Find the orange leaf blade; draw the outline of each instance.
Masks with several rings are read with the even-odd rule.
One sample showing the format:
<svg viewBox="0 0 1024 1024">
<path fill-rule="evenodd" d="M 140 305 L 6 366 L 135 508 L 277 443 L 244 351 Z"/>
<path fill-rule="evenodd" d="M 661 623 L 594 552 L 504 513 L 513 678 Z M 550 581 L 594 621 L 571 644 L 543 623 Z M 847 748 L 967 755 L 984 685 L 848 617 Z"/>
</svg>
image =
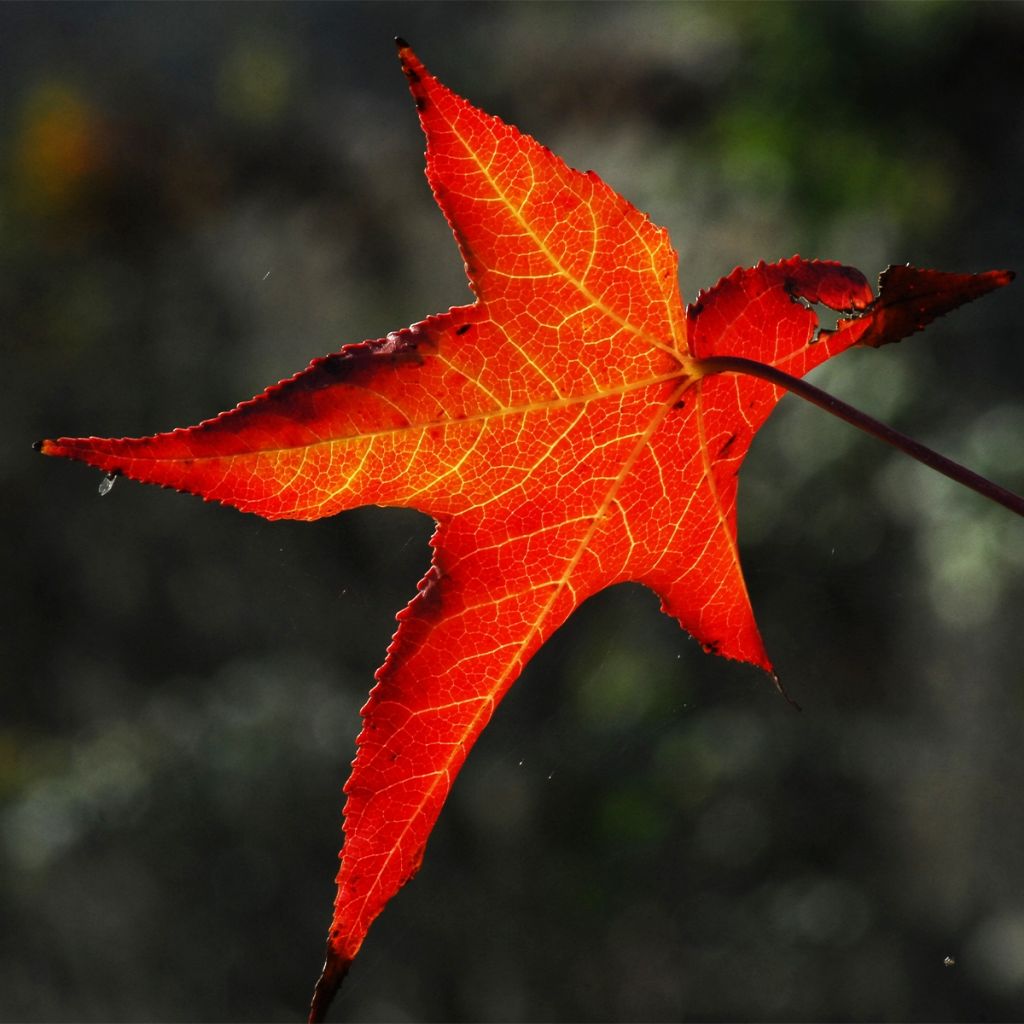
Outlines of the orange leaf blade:
<svg viewBox="0 0 1024 1024">
<path fill-rule="evenodd" d="M 677 259 L 667 234 L 591 172 L 576 172 L 535 140 L 469 104 L 435 79 L 401 40 L 398 51 L 426 137 L 427 179 L 459 245 L 477 301 L 374 340 L 346 346 L 253 399 L 196 426 L 141 438 L 62 438 L 41 443 L 42 453 L 80 460 L 106 472 L 185 491 L 269 518 L 315 519 L 366 504 L 414 507 L 437 519 L 430 569 L 404 611 L 366 705 L 346 794 L 344 840 L 325 968 L 314 996 L 310 1019 L 321 1020 L 376 916 L 418 869 L 429 836 L 457 774 L 495 708 L 537 650 L 588 596 L 621 581 L 641 582 L 656 592 L 669 613 L 708 651 L 773 672 L 743 579 L 736 528 L 739 471 L 756 434 L 784 393 L 779 380 L 712 370 L 714 359 L 746 358 L 798 377 L 856 344 L 877 346 L 910 334 L 957 306 L 1008 282 L 1008 271 L 966 276 L 896 267 L 883 274 L 877 299 L 861 272 L 841 264 L 796 258 L 733 271 L 684 311 L 678 292 Z M 820 329 L 818 304 L 844 314 L 834 331 Z"/>
</svg>

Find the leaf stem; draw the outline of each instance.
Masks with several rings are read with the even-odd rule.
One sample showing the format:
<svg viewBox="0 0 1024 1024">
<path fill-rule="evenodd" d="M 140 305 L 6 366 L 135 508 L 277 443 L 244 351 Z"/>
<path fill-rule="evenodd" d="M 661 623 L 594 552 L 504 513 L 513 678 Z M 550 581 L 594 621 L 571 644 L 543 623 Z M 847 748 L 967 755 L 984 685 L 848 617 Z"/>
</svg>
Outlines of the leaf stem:
<svg viewBox="0 0 1024 1024">
<path fill-rule="evenodd" d="M 865 432 L 904 452 L 912 458 L 1019 515 L 1024 517 L 1024 497 L 1012 492 L 899 432 L 809 383 L 766 364 L 739 356 L 713 356 L 698 361 L 698 368 L 705 374 L 729 372 L 746 374 L 760 378 L 785 389 Z"/>
</svg>

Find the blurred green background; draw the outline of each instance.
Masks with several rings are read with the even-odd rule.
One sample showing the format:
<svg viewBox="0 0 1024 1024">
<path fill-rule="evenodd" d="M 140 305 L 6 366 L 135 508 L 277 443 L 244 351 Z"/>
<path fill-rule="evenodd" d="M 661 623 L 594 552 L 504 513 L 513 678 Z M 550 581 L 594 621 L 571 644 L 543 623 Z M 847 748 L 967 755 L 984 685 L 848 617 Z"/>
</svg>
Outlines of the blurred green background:
<svg viewBox="0 0 1024 1024">
<path fill-rule="evenodd" d="M 329 921 L 344 782 L 362 704 L 401 608 L 428 563 L 429 520 L 372 508 L 314 524 L 267 523 L 181 495 L 121 482 L 101 500 L 95 471 L 34 456 L 31 441 L 64 434 L 135 435 L 195 422 L 234 404 L 323 354 L 469 300 L 456 248 L 422 178 L 422 138 L 390 40 L 401 33 L 445 83 L 605 179 L 672 232 L 688 297 L 737 266 L 799 254 L 848 261 L 872 276 L 890 262 L 955 269 L 1024 268 L 1024 8 L 1019 4 L 80 5 L 0 5 L 0 338 L 7 375 L 0 457 L 4 546 L 0 744 L 0 1013 L 3 1020 L 295 1020 L 305 1012 Z M 1024 522 L 790 398 L 760 434 L 743 472 L 740 540 L 754 605 L 776 667 L 805 712 L 795 715 L 757 672 L 704 656 L 640 588 L 619 588 L 590 601 L 530 665 L 470 758 L 429 845 L 422 872 L 377 922 L 332 1012 L 336 1020 L 1019 1020 L 1024 1004 Z M 1024 372 L 1019 281 L 897 347 L 848 355 L 816 372 L 821 385 L 1018 491 L 1024 490 Z"/>
</svg>

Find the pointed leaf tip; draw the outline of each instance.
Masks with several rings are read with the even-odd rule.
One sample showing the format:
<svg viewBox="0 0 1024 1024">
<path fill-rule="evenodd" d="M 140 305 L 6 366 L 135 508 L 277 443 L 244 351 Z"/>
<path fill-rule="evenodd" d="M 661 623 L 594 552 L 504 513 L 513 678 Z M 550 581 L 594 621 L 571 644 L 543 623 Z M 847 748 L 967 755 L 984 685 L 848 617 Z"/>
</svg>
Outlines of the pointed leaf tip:
<svg viewBox="0 0 1024 1024">
<path fill-rule="evenodd" d="M 395 42 L 398 49 L 398 56 L 402 70 L 408 80 L 411 89 L 417 101 L 417 106 L 425 102 L 424 90 L 421 84 L 421 76 L 426 74 L 425 68 L 409 44 L 401 37 L 396 37 Z"/>
<path fill-rule="evenodd" d="M 921 330 L 933 321 L 959 307 L 1011 282 L 1016 277 L 1012 270 L 993 270 L 975 274 L 963 274 L 916 268 L 909 265 L 889 266 L 880 276 L 877 300 L 868 309 L 872 324 L 858 342 L 862 346 L 875 347 L 899 341 Z"/>
<path fill-rule="evenodd" d="M 308 1020 L 308 1024 L 318 1024 L 323 1021 L 329 1008 L 351 965 L 351 960 L 338 955 L 329 942 L 325 962 L 320 977 L 316 984 L 311 1002 Z"/>
<path fill-rule="evenodd" d="M 775 687 L 778 692 L 795 711 L 802 712 L 802 706 L 788 693 L 776 672 L 773 669 L 769 674 Z"/>
</svg>

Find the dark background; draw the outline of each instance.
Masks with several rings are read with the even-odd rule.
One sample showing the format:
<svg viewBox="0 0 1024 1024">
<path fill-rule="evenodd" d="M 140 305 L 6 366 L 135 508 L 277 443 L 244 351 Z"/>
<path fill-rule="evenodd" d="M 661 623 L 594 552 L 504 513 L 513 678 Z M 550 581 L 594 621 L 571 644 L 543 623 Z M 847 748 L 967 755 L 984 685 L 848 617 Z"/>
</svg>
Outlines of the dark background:
<svg viewBox="0 0 1024 1024">
<path fill-rule="evenodd" d="M 1024 7 L 1018 4 L 436 5 L 0 5 L 0 329 L 6 385 L 2 406 L 3 535 L 0 744 L 0 1013 L 5 1020 L 295 1020 L 305 1012 L 329 921 L 344 779 L 372 673 L 428 559 L 429 521 L 415 514 L 369 508 L 315 524 L 270 524 L 181 495 L 121 482 L 101 500 L 95 471 L 36 457 L 29 445 L 43 436 L 141 434 L 199 421 L 303 367 L 309 359 L 469 300 L 458 255 L 422 176 L 422 140 L 390 39 L 402 33 L 444 82 L 605 179 L 672 232 L 689 298 L 735 266 L 794 254 L 842 259 L 873 275 L 891 262 L 964 270 L 1024 266 Z M 376 923 L 333 1012 L 336 1020 L 1019 1019 L 1024 1011 L 1024 522 L 789 397 L 758 438 L 743 472 L 739 543 L 768 651 L 805 713 L 795 715 L 756 671 L 704 656 L 640 588 L 618 588 L 589 602 L 530 665 L 471 756 L 435 831 L 421 873 Z M 818 383 L 1017 491 L 1024 490 L 1024 372 L 1020 281 L 896 347 L 847 355 L 817 372 Z"/>
</svg>

